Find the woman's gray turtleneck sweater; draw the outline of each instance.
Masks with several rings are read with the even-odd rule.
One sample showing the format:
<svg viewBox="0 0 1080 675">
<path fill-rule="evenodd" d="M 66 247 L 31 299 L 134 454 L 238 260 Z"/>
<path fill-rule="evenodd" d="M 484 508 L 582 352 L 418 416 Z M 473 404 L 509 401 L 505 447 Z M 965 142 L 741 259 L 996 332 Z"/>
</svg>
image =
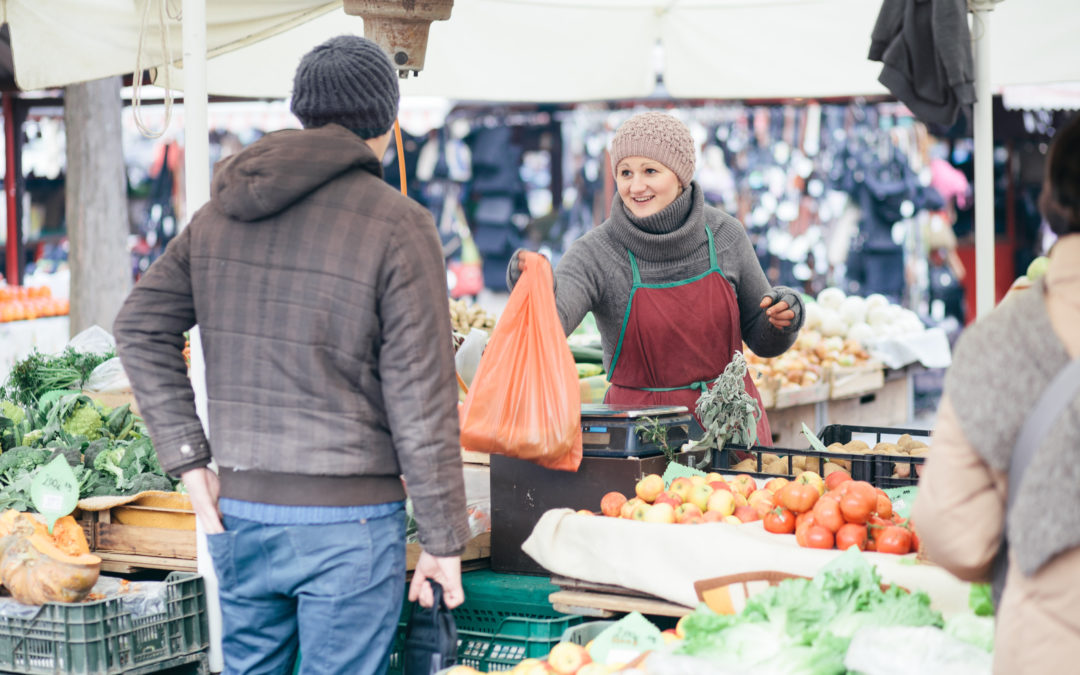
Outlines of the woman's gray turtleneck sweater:
<svg viewBox="0 0 1080 675">
<path fill-rule="evenodd" d="M 574 242 L 559 262 L 555 271 L 557 309 L 566 334 L 574 331 L 589 310 L 593 312 L 601 335 L 604 366 L 608 369 L 618 341 L 633 280 L 627 250 L 635 255 L 643 283 L 660 283 L 681 281 L 702 273 L 709 268 L 708 239 L 704 226 L 711 227 L 719 266 L 735 292 L 739 307 L 742 338 L 754 353 L 764 357 L 778 356 L 792 346 L 804 317 L 802 298 L 792 289 L 781 286 L 773 288 L 767 280 L 744 228 L 739 221 L 721 210 L 705 205 L 701 189 L 695 182 L 660 213 L 640 219 L 626 212 L 620 196 L 615 195 L 609 219 Z M 796 315 L 792 324 L 783 330 L 773 327 L 759 305 L 764 295 L 777 293 L 790 304 Z"/>
</svg>

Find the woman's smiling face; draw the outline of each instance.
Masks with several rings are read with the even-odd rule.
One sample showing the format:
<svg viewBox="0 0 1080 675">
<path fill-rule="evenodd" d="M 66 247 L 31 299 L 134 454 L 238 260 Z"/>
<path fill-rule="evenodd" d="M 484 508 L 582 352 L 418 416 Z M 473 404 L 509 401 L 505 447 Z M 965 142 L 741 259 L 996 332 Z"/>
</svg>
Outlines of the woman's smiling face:
<svg viewBox="0 0 1080 675">
<path fill-rule="evenodd" d="M 616 182 L 621 199 L 628 210 L 636 217 L 643 218 L 659 212 L 674 201 L 681 193 L 683 188 L 676 174 L 660 162 L 646 157 L 633 156 L 622 159 L 616 167 Z"/>
</svg>

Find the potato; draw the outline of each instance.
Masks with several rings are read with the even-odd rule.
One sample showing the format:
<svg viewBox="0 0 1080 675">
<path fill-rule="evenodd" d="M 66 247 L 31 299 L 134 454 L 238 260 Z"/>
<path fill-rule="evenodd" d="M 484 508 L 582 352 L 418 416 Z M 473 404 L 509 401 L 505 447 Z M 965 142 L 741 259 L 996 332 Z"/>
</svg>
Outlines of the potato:
<svg viewBox="0 0 1080 675">
<path fill-rule="evenodd" d="M 807 469 L 805 469 L 807 457 L 803 455 L 792 455 L 791 458 L 792 468 L 796 474 Z"/>
<path fill-rule="evenodd" d="M 867 443 L 861 440 L 852 440 L 844 445 L 844 452 L 852 454 L 866 454 L 870 449 Z"/>
<path fill-rule="evenodd" d="M 901 447 L 895 444 L 886 442 L 880 442 L 871 450 L 871 454 L 879 454 L 890 455 L 907 454 Z"/>
<path fill-rule="evenodd" d="M 820 458 L 816 457 L 805 457 L 804 466 L 803 470 L 821 474 L 821 470 L 822 462 Z"/>
<path fill-rule="evenodd" d="M 903 448 L 905 448 L 912 443 L 917 441 L 909 434 L 902 434 L 897 440 L 895 444 Z"/>
<path fill-rule="evenodd" d="M 741 461 L 731 467 L 730 470 L 736 472 L 757 472 L 757 465 L 756 460 L 749 458 Z"/>
<path fill-rule="evenodd" d="M 838 442 L 834 442 L 825 448 L 825 452 L 836 453 L 842 453 L 846 452 L 845 445 Z"/>
<path fill-rule="evenodd" d="M 767 474 L 786 475 L 784 476 L 792 475 L 789 471 L 787 460 L 778 458 L 774 461 L 766 465 L 764 465 L 762 471 Z"/>
<path fill-rule="evenodd" d="M 823 477 L 827 477 L 828 475 L 836 471 L 850 471 L 839 464 L 832 462 L 826 462 L 824 466 L 823 473 Z"/>
<path fill-rule="evenodd" d="M 847 471 L 850 473 L 852 464 L 850 460 L 838 458 L 834 458 L 826 462 L 826 466 L 829 464 L 834 464 Z"/>
<path fill-rule="evenodd" d="M 770 464 L 781 458 L 777 455 L 772 453 L 761 453 L 761 461 L 762 465 Z"/>
<path fill-rule="evenodd" d="M 895 463 L 894 466 L 893 476 L 899 478 L 910 478 L 911 463 Z"/>
<path fill-rule="evenodd" d="M 921 441 L 916 440 L 911 443 L 907 446 L 908 451 L 912 454 L 914 454 L 914 451 L 918 449 L 929 448 L 927 444 Z"/>
</svg>

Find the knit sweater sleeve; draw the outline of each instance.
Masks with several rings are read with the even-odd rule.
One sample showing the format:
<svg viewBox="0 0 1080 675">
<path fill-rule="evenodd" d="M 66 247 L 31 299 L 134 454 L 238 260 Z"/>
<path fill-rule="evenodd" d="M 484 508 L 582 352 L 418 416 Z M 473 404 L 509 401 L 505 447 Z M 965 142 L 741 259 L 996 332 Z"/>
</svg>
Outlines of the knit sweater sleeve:
<svg viewBox="0 0 1080 675">
<path fill-rule="evenodd" d="M 802 325 L 804 315 L 801 294 L 785 286 L 772 286 L 767 279 L 745 230 L 739 222 L 726 214 L 722 214 L 717 225 L 714 216 L 709 219 L 715 235 L 719 264 L 735 290 L 739 307 L 742 338 L 754 353 L 765 358 L 778 356 L 792 346 Z M 769 322 L 766 310 L 759 306 L 766 294 L 772 296 L 775 302 L 786 301 L 796 315 L 790 326 L 783 329 L 776 328 Z"/>
<path fill-rule="evenodd" d="M 564 331 L 568 335 L 575 330 L 589 311 L 600 304 L 604 286 L 601 267 L 594 258 L 592 247 L 593 236 L 591 232 L 570 246 L 557 265 L 555 272 L 556 305 Z"/>
</svg>

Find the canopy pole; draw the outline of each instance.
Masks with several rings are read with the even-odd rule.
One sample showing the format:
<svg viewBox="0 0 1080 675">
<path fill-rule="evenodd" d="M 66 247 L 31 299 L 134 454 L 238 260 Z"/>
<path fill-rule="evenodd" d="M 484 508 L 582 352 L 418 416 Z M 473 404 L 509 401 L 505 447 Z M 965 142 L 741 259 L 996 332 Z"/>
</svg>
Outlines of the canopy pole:
<svg viewBox="0 0 1080 675">
<path fill-rule="evenodd" d="M 8 285 L 18 287 L 21 283 L 20 266 L 21 244 L 21 229 L 18 222 L 17 193 L 18 182 L 16 156 L 20 148 L 15 128 L 17 123 L 13 100 L 16 94 L 12 92 L 3 92 L 2 100 L 5 140 L 5 170 L 4 187 L 6 202 L 6 227 L 5 252 L 6 258 L 5 271 Z"/>
<path fill-rule="evenodd" d="M 210 180 L 208 116 L 206 18 L 206 0 L 183 0 L 182 15 L 184 90 L 185 212 L 182 226 L 186 226 L 196 211 L 210 200 Z M 221 647 L 222 623 L 218 591 L 218 582 L 209 553 L 205 534 L 197 520 L 196 552 L 198 572 L 203 575 L 206 593 L 209 636 L 209 670 L 214 673 L 223 672 L 224 665 Z M 208 419 L 205 363 L 199 333 L 199 326 L 195 326 L 190 332 L 190 371 L 197 412 L 203 424 L 204 432 L 208 433 Z"/>
<path fill-rule="evenodd" d="M 985 317 L 996 305 L 994 180 L 993 171 L 993 138 L 991 68 L 990 56 L 991 50 L 990 14 L 994 5 L 1002 0 L 968 0 L 968 6 L 974 17 L 972 33 L 975 67 L 975 92 L 977 101 L 974 105 L 974 190 L 975 250 L 976 258 L 975 273 L 977 318 Z"/>
</svg>

